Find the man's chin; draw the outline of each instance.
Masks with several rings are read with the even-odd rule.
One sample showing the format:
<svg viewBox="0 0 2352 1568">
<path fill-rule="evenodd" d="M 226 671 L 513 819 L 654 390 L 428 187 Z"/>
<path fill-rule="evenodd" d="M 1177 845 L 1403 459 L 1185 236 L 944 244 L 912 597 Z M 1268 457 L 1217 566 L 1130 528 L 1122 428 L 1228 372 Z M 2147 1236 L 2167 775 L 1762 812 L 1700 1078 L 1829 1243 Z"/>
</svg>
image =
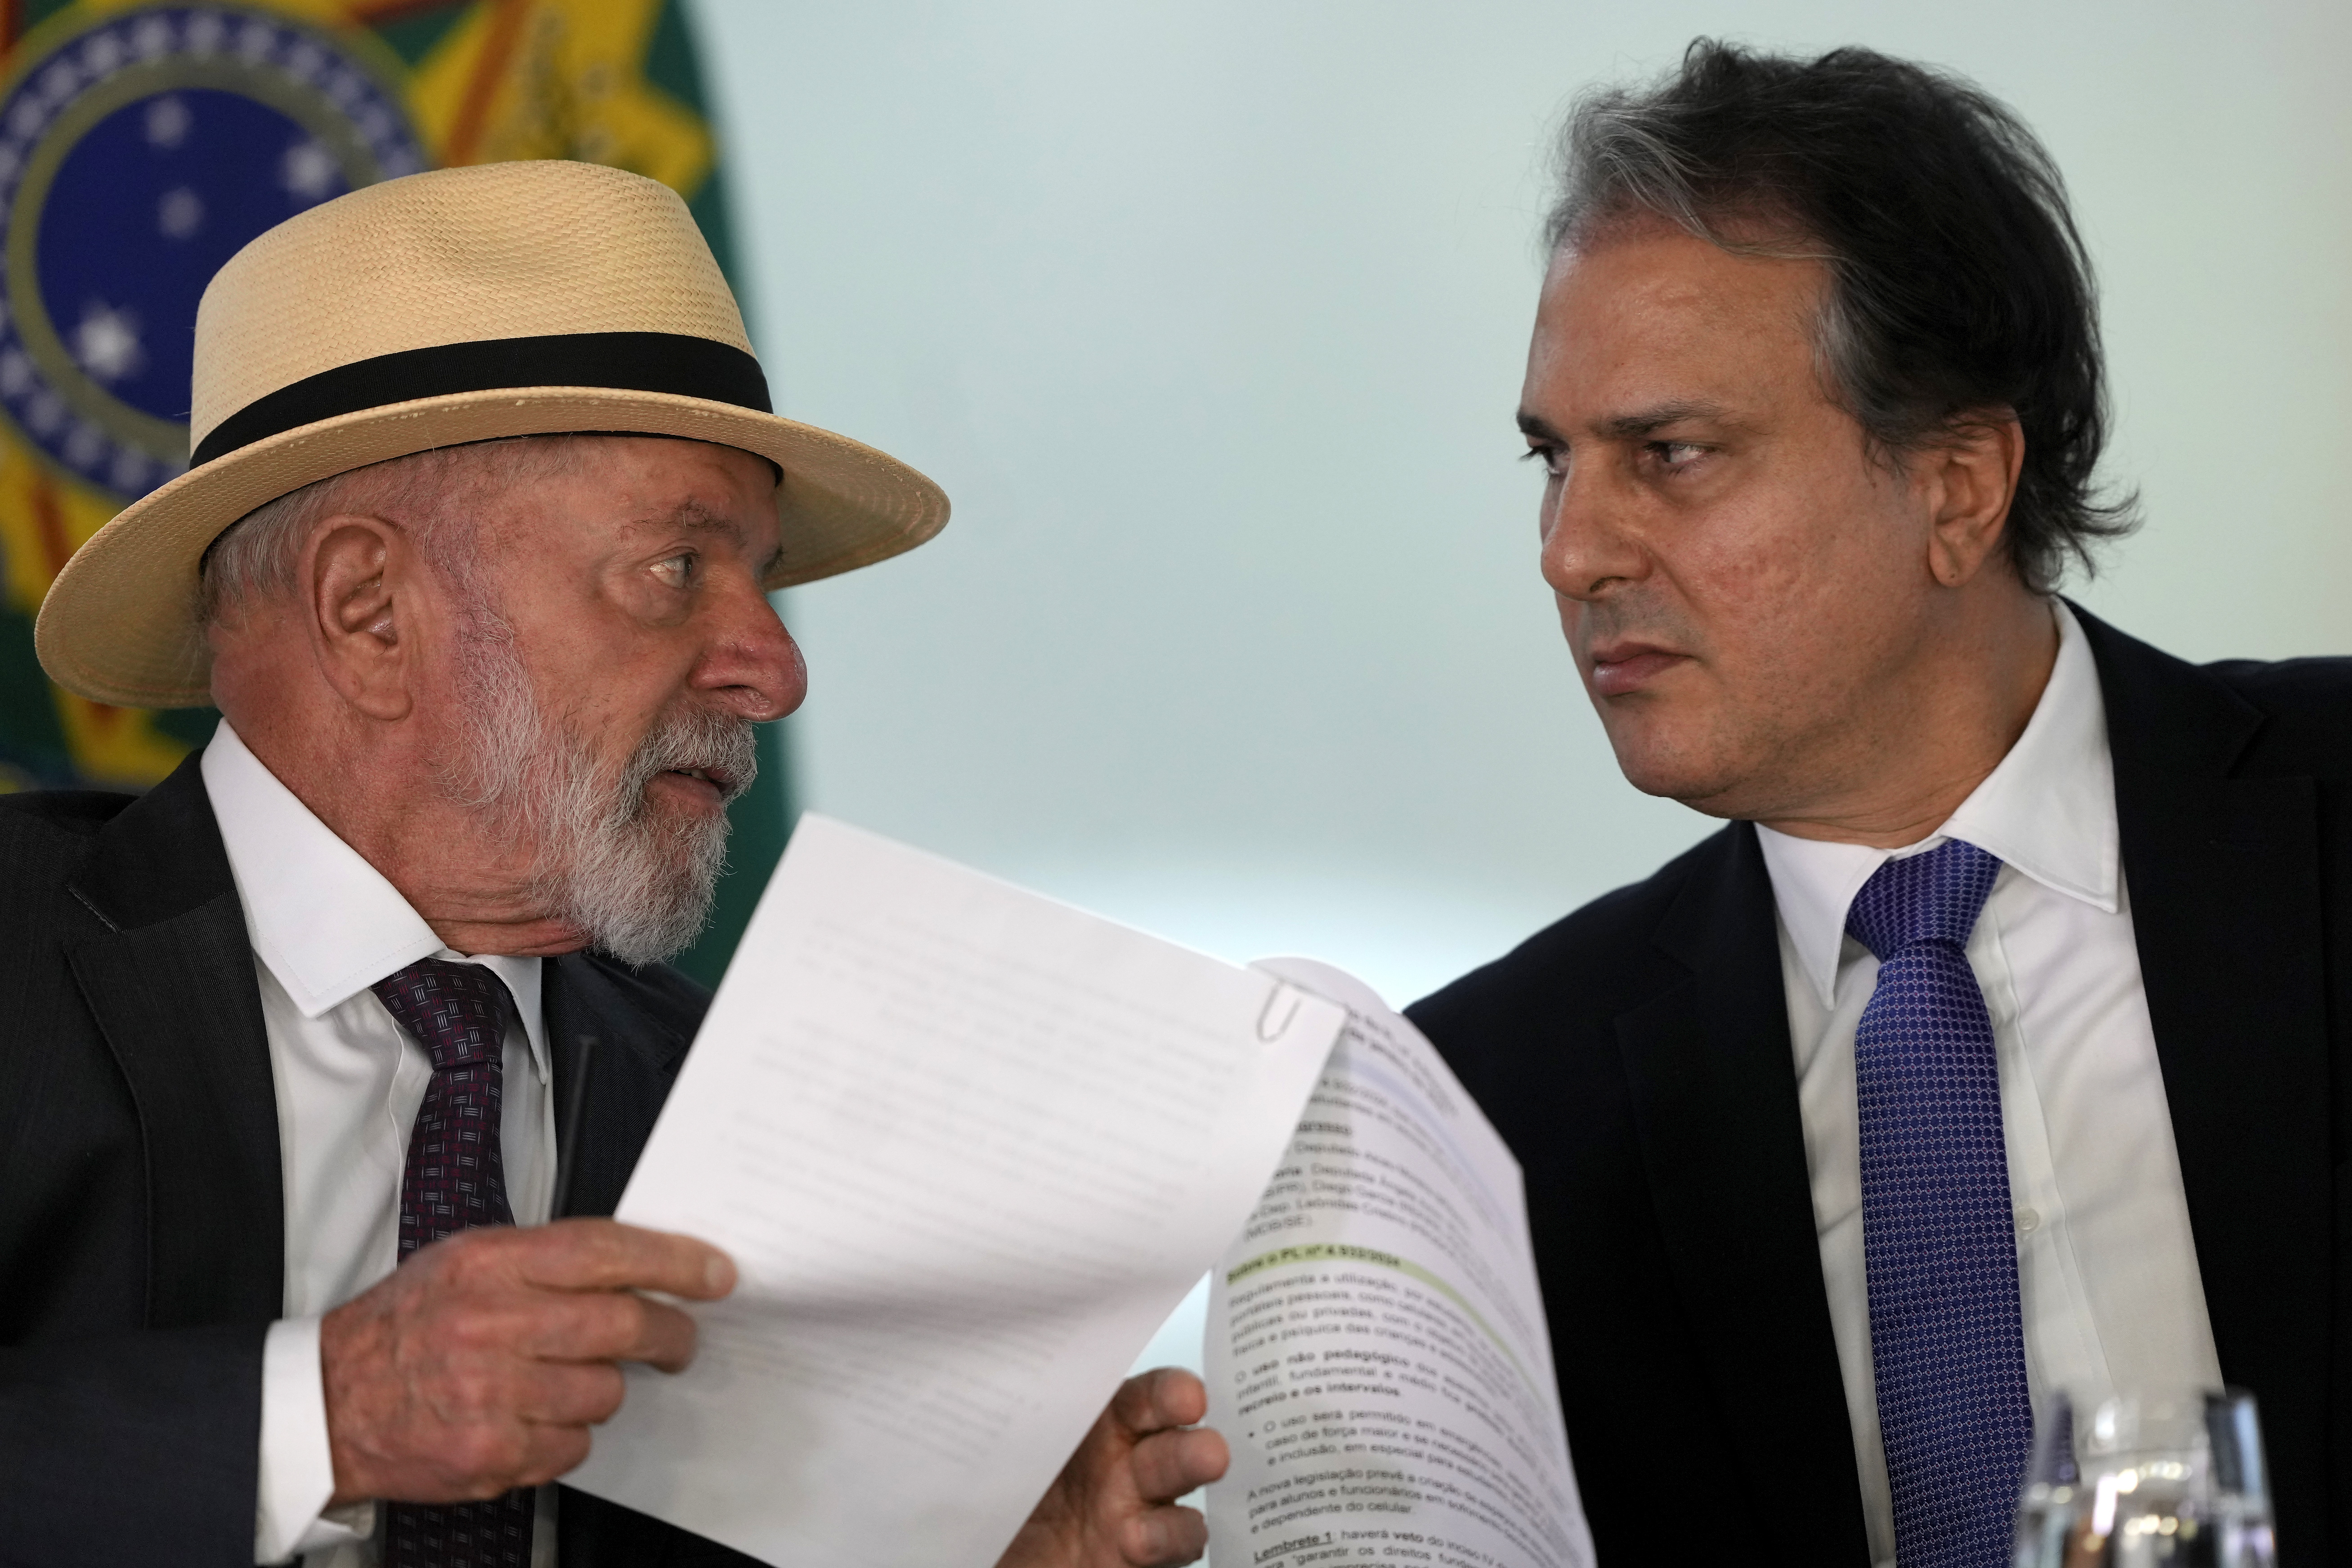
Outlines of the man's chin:
<svg viewBox="0 0 2352 1568">
<path fill-rule="evenodd" d="M 1671 799 L 1703 814 L 1721 817 L 1738 817 L 1748 815 L 1740 808 L 1752 793 L 1751 781 L 1717 758 L 1695 755 L 1687 749 L 1656 743 L 1656 736 L 1620 736 L 1612 731 L 1611 738 L 1621 773 L 1634 788 L 1647 795 Z"/>
</svg>

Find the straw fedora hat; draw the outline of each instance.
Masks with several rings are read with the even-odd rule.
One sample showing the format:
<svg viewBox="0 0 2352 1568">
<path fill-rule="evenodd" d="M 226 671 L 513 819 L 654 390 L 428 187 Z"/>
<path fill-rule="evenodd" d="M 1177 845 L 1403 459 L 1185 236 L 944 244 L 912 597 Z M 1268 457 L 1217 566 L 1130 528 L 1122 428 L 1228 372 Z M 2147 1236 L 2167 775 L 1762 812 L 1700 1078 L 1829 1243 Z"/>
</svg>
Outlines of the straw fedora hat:
<svg viewBox="0 0 2352 1568">
<path fill-rule="evenodd" d="M 122 510 L 74 554 L 50 588 L 37 621 L 37 652 L 53 680 L 94 700 L 150 708 L 206 702 L 210 657 L 198 616 L 200 559 L 223 531 L 257 507 L 321 479 L 430 448 L 522 435 L 597 431 L 683 437 L 740 448 L 778 465 L 782 558 L 766 585 L 786 587 L 880 561 L 931 538 L 950 515 L 944 492 L 918 471 L 854 440 L 775 416 L 733 297 L 681 199 L 656 181 L 599 165 L 553 161 L 499 163 L 419 174 L 374 184 L 310 209 L 262 235 L 227 261 L 203 295 L 195 328 L 190 468 Z"/>
</svg>

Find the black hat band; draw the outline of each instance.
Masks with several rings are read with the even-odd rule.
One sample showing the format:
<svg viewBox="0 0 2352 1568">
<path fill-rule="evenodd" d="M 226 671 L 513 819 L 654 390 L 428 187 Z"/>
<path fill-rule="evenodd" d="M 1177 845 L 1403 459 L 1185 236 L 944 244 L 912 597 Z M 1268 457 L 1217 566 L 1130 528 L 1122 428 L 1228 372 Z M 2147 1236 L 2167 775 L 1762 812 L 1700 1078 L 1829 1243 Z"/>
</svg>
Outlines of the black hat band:
<svg viewBox="0 0 2352 1568">
<path fill-rule="evenodd" d="M 725 343 L 693 335 L 645 331 L 613 331 L 467 342 L 392 353 L 334 367 L 261 396 L 216 426 L 191 455 L 194 468 L 278 434 L 327 419 L 424 398 L 487 391 L 552 387 L 579 387 L 675 395 L 729 404 L 764 414 L 773 412 L 764 374 L 752 355 Z"/>
</svg>

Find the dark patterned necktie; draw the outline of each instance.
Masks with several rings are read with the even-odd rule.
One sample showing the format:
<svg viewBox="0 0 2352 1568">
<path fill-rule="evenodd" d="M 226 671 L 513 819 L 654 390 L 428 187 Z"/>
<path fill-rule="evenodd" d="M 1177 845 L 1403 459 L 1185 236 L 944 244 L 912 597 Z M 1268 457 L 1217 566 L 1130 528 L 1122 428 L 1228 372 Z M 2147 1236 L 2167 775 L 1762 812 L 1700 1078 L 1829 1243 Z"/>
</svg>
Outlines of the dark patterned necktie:
<svg viewBox="0 0 2352 1568">
<path fill-rule="evenodd" d="M 467 1227 L 513 1223 L 503 1175 L 501 1136 L 503 1042 L 511 997 L 499 978 L 485 966 L 425 958 L 372 987 L 396 1021 L 429 1052 L 434 1070 L 410 1138 L 401 1197 L 398 1257 L 404 1261 L 421 1247 Z M 531 1551 L 534 1497 L 527 1488 L 486 1501 L 452 1506 L 388 1502 L 385 1563 L 392 1568 L 527 1568 Z"/>
<path fill-rule="evenodd" d="M 1886 861 L 1854 898 L 1846 930 L 1881 960 L 1875 987 L 1856 1027 L 1856 1058 L 1864 1253 L 1874 1381 L 1900 1568 L 1998 1568 L 2011 1561 L 2013 1514 L 2032 1444 L 2018 1273 L 1994 1037 L 1983 996 L 1964 950 L 2001 862 L 1979 847 L 1955 839 L 1925 855 Z"/>
</svg>

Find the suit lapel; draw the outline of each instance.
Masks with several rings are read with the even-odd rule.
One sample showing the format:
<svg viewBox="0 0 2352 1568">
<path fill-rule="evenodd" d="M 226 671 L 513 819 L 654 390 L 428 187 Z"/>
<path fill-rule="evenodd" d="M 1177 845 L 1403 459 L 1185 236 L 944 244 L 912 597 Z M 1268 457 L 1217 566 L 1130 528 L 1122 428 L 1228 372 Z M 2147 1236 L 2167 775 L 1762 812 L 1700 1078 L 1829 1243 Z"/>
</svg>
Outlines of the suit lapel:
<svg viewBox="0 0 2352 1568">
<path fill-rule="evenodd" d="M 1864 1563 L 1867 1550 L 1850 1420 L 1822 1279 L 1769 879 L 1752 827 L 1739 823 L 1717 838 L 1724 852 L 1696 868 L 1656 932 L 1657 944 L 1691 972 L 1691 978 L 1615 1020 L 1643 1163 L 1669 1260 L 1699 1349 L 1721 1397 L 1718 1412 L 1755 1481 L 1759 1521 L 1789 1521 L 1811 1551 Z"/>
<path fill-rule="evenodd" d="M 66 942 L 79 986 L 129 1085 L 139 1111 L 147 1163 L 151 1327 L 273 1320 L 282 1311 L 284 1254 L 283 1179 L 275 1089 L 247 929 L 195 755 L 110 824 L 71 890 L 89 919 L 88 932 Z M 556 1079 L 558 1127 L 567 1128 L 582 1082 L 579 1039 L 597 1037 L 567 1214 L 609 1215 L 616 1205 L 691 1038 L 635 1004 L 592 958 L 573 955 L 548 961 L 542 998 Z"/>
<path fill-rule="evenodd" d="M 586 1094 L 577 1145 L 559 1151 L 565 1174 L 564 1215 L 609 1215 L 614 1213 L 682 1062 L 689 1039 L 634 1005 L 592 958 L 576 954 L 546 961 L 542 996 L 554 1070 L 559 1128 L 573 1126 L 575 1104 Z M 583 1075 L 580 1042 L 584 1037 L 596 1039 Z"/>
<path fill-rule="evenodd" d="M 2224 1375 L 2258 1394 L 2268 1439 L 2280 1459 L 2324 1453 L 2330 1299 L 2332 1287 L 2328 1037 L 2316 785 L 2308 776 L 2231 776 L 2263 723 L 2262 714 L 2210 675 L 2115 632 L 2077 608 L 2097 659 L 2107 713 L 2125 872 L 2146 989 L 2209 1310 Z"/>
<path fill-rule="evenodd" d="M 275 1093 L 248 935 L 194 754 L 173 775 L 109 824 L 72 891 L 100 928 L 66 944 L 81 992 L 131 1090 L 139 1113 L 147 1164 L 150 1327 L 160 1328 L 274 1320 L 283 1309 L 283 1193 Z"/>
</svg>

